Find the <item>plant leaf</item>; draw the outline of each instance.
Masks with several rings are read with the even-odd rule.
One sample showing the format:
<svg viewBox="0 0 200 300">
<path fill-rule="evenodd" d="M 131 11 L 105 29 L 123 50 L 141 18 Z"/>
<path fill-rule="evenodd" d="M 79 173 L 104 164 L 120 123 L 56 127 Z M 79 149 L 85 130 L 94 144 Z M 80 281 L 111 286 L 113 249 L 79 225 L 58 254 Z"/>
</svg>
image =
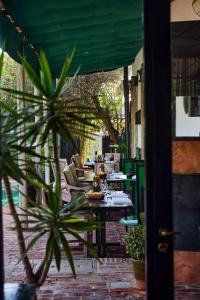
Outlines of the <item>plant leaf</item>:
<svg viewBox="0 0 200 300">
<path fill-rule="evenodd" d="M 40 54 L 40 65 L 43 76 L 43 81 L 45 85 L 47 95 L 49 96 L 47 97 L 51 97 L 53 96 L 52 79 L 51 72 L 47 58 L 44 51 L 41 51 Z"/>
<path fill-rule="evenodd" d="M 60 78 L 58 82 L 54 96 L 54 98 L 57 98 L 59 96 L 62 89 L 65 84 L 66 80 L 66 75 L 67 77 L 68 73 L 70 67 L 75 54 L 75 50 L 74 48 L 70 56 L 66 58 L 62 68 L 61 75 L 60 73 Z"/>
<path fill-rule="evenodd" d="M 38 91 L 46 97 L 48 97 L 48 95 L 47 95 L 45 90 L 42 84 L 41 83 L 40 78 L 32 67 L 28 62 L 26 59 L 26 58 L 19 54 L 20 60 L 25 70 L 33 84 L 38 90 Z"/>
<path fill-rule="evenodd" d="M 17 263 L 17 264 L 22 260 L 23 260 L 25 256 L 26 256 L 28 252 L 37 242 L 45 233 L 46 235 L 46 230 L 45 230 L 41 232 L 40 232 L 33 237 L 35 238 L 32 238 L 32 239 L 29 243 L 26 249 L 26 250 L 22 255 Z"/>
<path fill-rule="evenodd" d="M 73 258 L 68 242 L 63 233 L 60 230 L 60 234 L 61 242 L 62 243 L 65 254 L 66 257 L 70 265 L 74 278 L 76 278 L 76 274 L 75 269 Z"/>
<path fill-rule="evenodd" d="M 2 51 L 0 55 L 0 79 L 2 75 L 3 66 L 4 54 L 5 45 L 5 41 L 3 44 Z"/>
<path fill-rule="evenodd" d="M 57 235 L 57 238 L 54 232 L 54 255 L 57 269 L 59 270 L 57 271 L 60 271 L 61 257 L 60 239 L 60 237 L 59 239 Z M 57 234 L 59 235 L 58 231 Z"/>
</svg>

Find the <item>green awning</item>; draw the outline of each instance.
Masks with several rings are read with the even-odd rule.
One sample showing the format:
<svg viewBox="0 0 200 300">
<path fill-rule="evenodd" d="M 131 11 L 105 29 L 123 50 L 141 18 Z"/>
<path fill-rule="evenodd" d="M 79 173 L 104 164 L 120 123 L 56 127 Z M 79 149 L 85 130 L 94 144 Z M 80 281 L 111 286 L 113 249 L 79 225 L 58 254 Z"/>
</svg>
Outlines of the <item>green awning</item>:
<svg viewBox="0 0 200 300">
<path fill-rule="evenodd" d="M 142 15 L 141 0 L 39 0 L 23 0 L 19 1 L 5 0 L 3 2 L 6 9 L 23 31 L 38 52 L 42 49 L 46 52 L 48 58 L 55 77 L 59 75 L 62 63 L 67 54 L 75 47 L 76 49 L 76 56 L 73 67 L 72 73 L 81 65 L 80 73 L 87 73 L 99 71 L 104 71 L 113 69 L 131 64 L 142 44 Z M 6 50 L 12 58 L 18 61 L 17 52 L 23 52 L 33 64 L 35 61 L 35 55 L 32 49 L 23 40 L 22 36 L 18 33 L 5 16 L 1 12 L 0 17 L 0 42 L 6 39 Z"/>
</svg>

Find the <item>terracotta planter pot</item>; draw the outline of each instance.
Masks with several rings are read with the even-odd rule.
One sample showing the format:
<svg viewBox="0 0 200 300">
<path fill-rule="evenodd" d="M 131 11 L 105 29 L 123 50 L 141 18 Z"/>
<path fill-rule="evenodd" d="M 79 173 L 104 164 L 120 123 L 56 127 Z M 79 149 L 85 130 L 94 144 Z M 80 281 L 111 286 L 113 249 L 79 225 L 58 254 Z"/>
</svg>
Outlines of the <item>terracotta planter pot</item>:
<svg viewBox="0 0 200 300">
<path fill-rule="evenodd" d="M 134 260 L 133 258 L 133 268 L 135 276 L 136 282 L 136 288 L 140 289 L 144 289 L 146 288 L 145 277 L 145 261 L 143 260 Z"/>
</svg>

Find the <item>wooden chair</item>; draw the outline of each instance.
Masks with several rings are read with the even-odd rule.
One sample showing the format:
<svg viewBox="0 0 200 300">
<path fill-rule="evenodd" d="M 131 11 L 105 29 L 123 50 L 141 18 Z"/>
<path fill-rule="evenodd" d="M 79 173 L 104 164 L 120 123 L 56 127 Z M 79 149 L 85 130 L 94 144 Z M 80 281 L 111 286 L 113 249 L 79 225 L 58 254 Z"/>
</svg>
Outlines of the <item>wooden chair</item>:
<svg viewBox="0 0 200 300">
<path fill-rule="evenodd" d="M 68 167 L 67 165 L 63 171 L 64 176 L 67 189 L 70 193 L 71 197 L 78 195 L 81 192 L 87 192 L 91 187 L 91 185 L 89 184 L 84 184 L 80 182 L 78 176 L 77 178 L 76 169 L 74 163 L 71 163 Z M 84 211 L 82 212 L 77 212 L 77 217 L 86 218 L 86 219 L 91 218 L 93 217 L 91 213 L 91 212 Z M 84 232 L 84 237 L 83 237 L 88 243 L 92 244 L 92 239 L 93 233 L 91 232 Z M 84 245 L 84 256 L 87 257 L 88 257 L 88 253 L 89 254 L 87 249 Z"/>
<path fill-rule="evenodd" d="M 72 163 L 69 165 L 69 169 L 70 169 L 74 179 L 76 186 L 81 187 L 91 188 L 91 184 L 89 183 L 85 183 L 81 181 L 82 179 L 83 181 L 84 177 L 78 177 L 76 172 L 76 168 L 74 163 Z"/>
<path fill-rule="evenodd" d="M 60 172 L 61 184 L 61 189 L 65 189 L 66 187 L 65 181 L 63 173 L 64 168 L 68 165 L 67 162 L 67 160 L 65 159 L 59 159 L 60 170 L 61 174 Z M 51 161 L 51 165 L 53 173 L 54 179 L 54 185 L 56 181 L 56 171 L 55 162 L 53 161 Z"/>
<path fill-rule="evenodd" d="M 60 175 L 61 179 L 65 180 L 64 179 L 63 171 L 64 169 L 68 164 L 66 159 L 59 159 L 59 162 L 61 174 Z M 54 179 L 55 180 L 56 178 L 56 171 L 55 162 L 53 161 L 51 161 L 51 165 L 53 173 Z"/>
<path fill-rule="evenodd" d="M 64 178 L 67 190 L 70 192 L 71 196 L 76 195 L 78 193 L 83 192 L 87 192 L 90 188 L 91 187 L 85 186 L 78 186 L 77 183 L 76 183 L 71 170 L 70 170 L 69 166 L 66 166 L 64 170 L 63 169 Z"/>
<path fill-rule="evenodd" d="M 105 172 L 110 173 L 115 172 L 119 172 L 119 163 L 117 162 L 98 162 L 96 163 L 95 164 L 95 174 L 96 172 L 97 174 L 100 169 L 103 163 L 105 171 Z"/>
<path fill-rule="evenodd" d="M 110 161 L 112 158 L 114 162 L 119 162 L 120 160 L 120 153 L 105 153 L 105 157 L 104 155 L 105 161 Z"/>
<path fill-rule="evenodd" d="M 84 175 L 84 169 L 80 159 L 80 155 L 78 154 L 74 154 L 76 155 L 73 155 L 71 159 L 75 166 L 77 175 L 79 177 L 83 177 Z"/>
</svg>

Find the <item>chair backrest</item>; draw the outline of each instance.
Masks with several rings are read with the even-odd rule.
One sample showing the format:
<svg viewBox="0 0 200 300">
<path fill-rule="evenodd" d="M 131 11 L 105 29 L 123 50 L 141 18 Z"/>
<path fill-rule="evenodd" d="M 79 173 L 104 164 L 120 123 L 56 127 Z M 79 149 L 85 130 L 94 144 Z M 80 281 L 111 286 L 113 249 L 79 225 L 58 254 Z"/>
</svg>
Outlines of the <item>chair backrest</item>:
<svg viewBox="0 0 200 300">
<path fill-rule="evenodd" d="M 64 179 L 63 175 L 63 171 L 64 169 L 68 164 L 67 165 L 67 160 L 65 159 L 59 159 L 60 171 L 60 175 L 61 179 Z M 56 179 L 56 169 L 55 162 L 53 161 L 51 161 L 51 165 L 54 177 L 55 181 Z"/>
<path fill-rule="evenodd" d="M 112 153 L 105 153 L 104 157 L 106 161 L 109 161 L 112 156 Z"/>
<path fill-rule="evenodd" d="M 109 162 L 101 163 L 95 163 L 95 173 L 99 172 L 102 165 L 103 163 L 105 171 L 105 172 L 110 173 L 115 172 L 119 172 L 119 164 L 120 163 L 116 162 L 112 161 L 114 162 L 111 162 L 107 163 Z"/>
<path fill-rule="evenodd" d="M 60 157 L 59 162 L 61 173 L 63 173 L 64 168 L 68 165 L 67 160 L 68 159 L 61 158 Z"/>
<path fill-rule="evenodd" d="M 68 165 L 67 168 L 66 166 L 63 172 L 67 190 L 70 192 L 72 198 L 72 196 L 77 196 L 81 192 L 83 193 L 84 191 L 75 181 L 71 170 Z"/>
<path fill-rule="evenodd" d="M 72 161 L 75 165 L 76 168 L 82 168 L 81 160 L 80 159 L 80 155 L 78 154 L 76 154 L 72 156 Z"/>
<path fill-rule="evenodd" d="M 70 166 L 66 166 L 63 171 L 64 177 L 67 187 L 70 191 L 71 186 L 76 186 L 76 182 L 75 181 L 72 173 L 69 167 Z"/>
<path fill-rule="evenodd" d="M 104 164 L 105 168 L 105 170 L 107 173 L 111 173 L 115 171 L 115 163 L 114 162 L 112 163 L 106 163 Z"/>
<path fill-rule="evenodd" d="M 144 161 L 137 161 L 136 166 L 136 201 L 135 205 L 136 207 L 136 212 L 138 216 L 139 223 L 141 223 L 140 216 L 141 212 L 144 212 L 145 207 L 144 206 L 144 170 Z"/>
<path fill-rule="evenodd" d="M 79 182 L 78 181 L 78 177 L 77 177 L 75 164 L 72 162 L 69 166 L 69 168 L 73 176 L 75 183 Z"/>
<path fill-rule="evenodd" d="M 84 176 L 84 170 L 81 168 L 83 168 L 81 161 L 80 156 L 79 154 L 74 154 L 76 155 L 73 155 L 71 159 L 73 163 L 74 163 L 76 168 L 78 169 L 82 169 L 83 170 L 76 170 L 77 176 L 80 177 Z"/>
<path fill-rule="evenodd" d="M 114 153 L 114 161 L 116 162 L 120 162 L 120 155 L 121 157 L 120 153 Z"/>
</svg>

